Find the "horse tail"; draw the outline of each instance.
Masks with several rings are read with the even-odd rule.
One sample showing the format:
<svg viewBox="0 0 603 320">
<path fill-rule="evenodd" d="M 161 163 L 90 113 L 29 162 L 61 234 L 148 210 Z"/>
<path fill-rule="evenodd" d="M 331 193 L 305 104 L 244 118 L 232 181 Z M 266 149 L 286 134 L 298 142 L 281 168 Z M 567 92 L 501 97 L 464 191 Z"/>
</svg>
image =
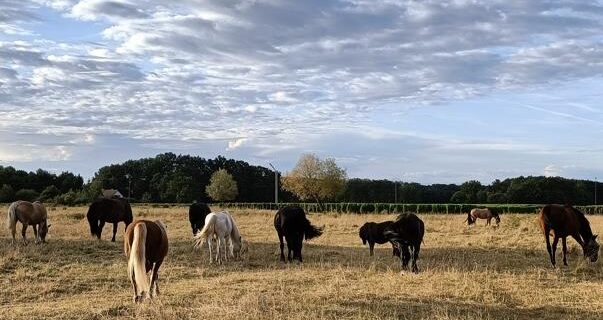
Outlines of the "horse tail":
<svg viewBox="0 0 603 320">
<path fill-rule="evenodd" d="M 17 201 L 12 203 L 9 207 L 7 214 L 7 228 L 12 231 L 14 233 L 16 229 L 17 215 L 17 208 L 19 204 L 19 202 Z"/>
<path fill-rule="evenodd" d="M 195 248 L 198 248 L 202 246 L 205 240 L 213 234 L 214 234 L 215 230 L 215 216 L 212 216 L 212 220 L 211 218 L 198 233 L 194 236 L 195 242 Z"/>
<path fill-rule="evenodd" d="M 318 237 L 323 234 L 322 228 L 313 226 L 308 219 L 304 217 L 305 222 L 304 223 L 304 230 L 305 239 L 307 240 L 312 239 Z"/>
<path fill-rule="evenodd" d="M 99 234 L 99 228 L 98 221 L 99 219 L 97 211 L 98 211 L 96 207 L 97 207 L 95 203 L 93 203 L 89 208 L 88 212 L 87 213 L 87 219 L 89 223 L 91 235 L 94 236 L 98 236 Z"/>
<path fill-rule="evenodd" d="M 134 226 L 133 233 L 133 238 L 128 263 L 128 273 L 133 284 L 137 287 L 139 294 L 143 297 L 150 293 L 150 288 L 149 279 L 147 278 L 145 262 L 146 262 L 146 258 L 145 253 L 147 229 L 145 223 L 139 223 Z"/>
</svg>

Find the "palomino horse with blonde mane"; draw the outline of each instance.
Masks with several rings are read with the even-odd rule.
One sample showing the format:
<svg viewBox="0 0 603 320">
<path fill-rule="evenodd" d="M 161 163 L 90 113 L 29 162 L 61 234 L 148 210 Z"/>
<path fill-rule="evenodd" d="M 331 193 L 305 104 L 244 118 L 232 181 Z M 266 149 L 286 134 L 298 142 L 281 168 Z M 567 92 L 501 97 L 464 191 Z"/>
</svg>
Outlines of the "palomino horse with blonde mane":
<svg viewBox="0 0 603 320">
<path fill-rule="evenodd" d="M 493 217 L 496 221 L 497 225 L 500 224 L 500 219 L 499 214 L 488 208 L 473 208 L 468 215 L 467 220 L 468 225 L 474 224 L 477 220 L 478 218 L 487 220 L 485 225 L 487 226 L 491 224 L 491 220 Z"/>
<path fill-rule="evenodd" d="M 597 235 L 593 235 L 590 224 L 583 213 L 572 206 L 552 205 L 546 205 L 541 210 L 539 216 L 539 222 L 541 229 L 545 236 L 547 249 L 552 266 L 555 267 L 555 254 L 559 238 L 562 239 L 563 264 L 567 267 L 567 262 L 566 258 L 567 250 L 566 237 L 571 236 L 579 243 L 583 251 L 584 257 L 589 258 L 591 262 L 596 262 L 598 258 L 599 245 L 596 241 Z M 549 236 L 553 234 L 553 243 L 551 247 Z"/>
<path fill-rule="evenodd" d="M 153 298 L 160 293 L 157 285 L 158 271 L 168 251 L 168 239 L 164 224 L 160 221 L 138 220 L 128 225 L 124 237 L 124 250 L 125 254 L 128 259 L 128 273 L 134 292 L 133 302 L 140 303 L 149 297 Z M 151 272 L 150 283 L 147 274 L 149 271 Z"/>
<path fill-rule="evenodd" d="M 21 222 L 22 226 L 22 233 L 23 243 L 27 245 L 26 230 L 29 225 L 32 225 L 35 238 L 35 243 L 44 243 L 48 230 L 50 226 L 47 221 L 47 212 L 43 204 L 37 201 L 32 203 L 27 201 L 15 201 L 9 207 L 7 217 L 7 225 L 12 234 L 12 243 L 15 243 L 16 225 L 17 221 Z"/>
<path fill-rule="evenodd" d="M 217 263 L 222 263 L 222 256 L 224 257 L 224 261 L 228 261 L 228 257 L 237 258 L 245 251 L 242 244 L 242 238 L 233 218 L 227 211 L 224 211 L 215 213 L 213 212 L 206 215 L 205 224 L 202 230 L 195 235 L 195 247 L 198 248 L 202 246 L 204 242 L 208 242 L 210 264 L 212 261 L 212 239 L 216 237 L 217 247 L 215 259 Z"/>
</svg>

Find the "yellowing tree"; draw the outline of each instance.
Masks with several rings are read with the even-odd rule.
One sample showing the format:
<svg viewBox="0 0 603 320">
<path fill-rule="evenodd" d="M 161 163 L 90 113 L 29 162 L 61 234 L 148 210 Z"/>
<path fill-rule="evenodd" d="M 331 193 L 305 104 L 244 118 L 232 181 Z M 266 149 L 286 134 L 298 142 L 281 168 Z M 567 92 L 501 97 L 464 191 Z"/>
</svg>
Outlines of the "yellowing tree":
<svg viewBox="0 0 603 320">
<path fill-rule="evenodd" d="M 233 179 L 232 175 L 228 173 L 225 169 L 220 169 L 212 174 L 210 180 L 210 184 L 206 188 L 206 192 L 209 197 L 216 201 L 230 201 L 235 199 L 238 194 L 238 189 L 236 181 Z"/>
<path fill-rule="evenodd" d="M 332 199 L 344 189 L 346 177 L 346 171 L 338 166 L 333 158 L 320 159 L 314 154 L 305 154 L 300 157 L 294 169 L 286 175 L 282 177 L 282 185 L 284 189 L 293 193 L 302 200 L 313 200 L 319 203 L 325 200 Z"/>
</svg>

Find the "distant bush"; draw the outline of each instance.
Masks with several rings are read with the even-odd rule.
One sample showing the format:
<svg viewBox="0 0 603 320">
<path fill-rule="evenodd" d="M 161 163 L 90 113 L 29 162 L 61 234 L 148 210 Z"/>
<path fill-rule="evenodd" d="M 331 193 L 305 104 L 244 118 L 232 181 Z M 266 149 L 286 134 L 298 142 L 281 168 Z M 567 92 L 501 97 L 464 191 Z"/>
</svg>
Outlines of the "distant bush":
<svg viewBox="0 0 603 320">
<path fill-rule="evenodd" d="M 39 196 L 39 195 L 35 190 L 29 189 L 22 189 L 18 191 L 17 191 L 15 195 L 16 200 L 33 201 L 37 200 Z"/>
</svg>

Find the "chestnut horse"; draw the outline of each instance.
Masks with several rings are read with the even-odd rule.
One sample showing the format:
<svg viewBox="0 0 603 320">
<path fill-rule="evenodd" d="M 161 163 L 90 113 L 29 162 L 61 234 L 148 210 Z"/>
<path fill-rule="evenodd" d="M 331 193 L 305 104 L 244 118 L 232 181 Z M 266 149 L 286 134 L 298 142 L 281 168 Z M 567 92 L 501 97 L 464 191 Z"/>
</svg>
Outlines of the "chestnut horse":
<svg viewBox="0 0 603 320">
<path fill-rule="evenodd" d="M 7 217 L 7 227 L 11 230 L 12 236 L 12 243 L 15 244 L 16 224 L 18 220 L 22 225 L 22 233 L 23 243 L 27 245 L 26 233 L 27 227 L 31 224 L 33 229 L 35 238 L 35 243 L 44 243 L 48 230 L 50 226 L 47 221 L 47 212 L 43 204 L 37 201 L 32 203 L 27 201 L 15 201 L 9 207 Z"/>
<path fill-rule="evenodd" d="M 584 256 L 592 262 L 596 262 L 598 258 L 599 245 L 596 241 L 597 235 L 593 235 L 590 225 L 584 214 L 572 206 L 552 205 L 546 205 L 541 210 L 539 216 L 539 223 L 546 240 L 547 250 L 553 267 L 555 267 L 555 253 L 559 238 L 562 239 L 563 264 L 567 266 L 566 256 L 567 252 L 566 237 L 571 236 L 579 243 L 582 248 Z M 553 245 L 550 244 L 549 235 L 553 235 Z"/>
<path fill-rule="evenodd" d="M 153 298 L 160 293 L 157 285 L 158 271 L 168 251 L 168 240 L 165 225 L 160 221 L 138 220 L 128 225 L 126 229 L 124 237 L 124 252 L 128 260 L 128 275 L 134 291 L 133 302 L 140 303 L 149 297 Z M 150 283 L 147 273 L 151 270 Z"/>
<path fill-rule="evenodd" d="M 478 218 L 487 220 L 485 226 L 490 225 L 492 217 L 496 220 L 497 226 L 500 222 L 500 219 L 499 214 L 488 208 L 482 208 L 484 209 L 477 208 L 473 208 L 468 215 L 467 220 L 468 225 L 474 224 Z"/>
</svg>

